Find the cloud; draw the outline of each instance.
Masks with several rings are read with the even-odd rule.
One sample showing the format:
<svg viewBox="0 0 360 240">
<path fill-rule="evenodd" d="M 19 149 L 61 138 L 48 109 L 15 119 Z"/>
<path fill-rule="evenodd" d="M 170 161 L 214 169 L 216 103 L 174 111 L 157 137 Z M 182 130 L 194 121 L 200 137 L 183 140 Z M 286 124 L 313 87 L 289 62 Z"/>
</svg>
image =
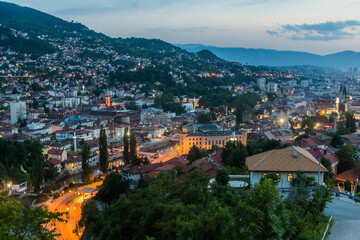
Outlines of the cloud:
<svg viewBox="0 0 360 240">
<path fill-rule="evenodd" d="M 285 36 L 290 39 L 295 40 L 311 40 L 326 41 L 344 39 L 350 39 L 357 35 L 360 35 L 360 21 L 356 20 L 348 20 L 346 21 L 336 21 L 332 22 L 330 21 L 322 23 L 312 24 L 307 24 L 283 25 L 276 30 L 267 30 L 267 34 L 274 36 Z"/>
</svg>

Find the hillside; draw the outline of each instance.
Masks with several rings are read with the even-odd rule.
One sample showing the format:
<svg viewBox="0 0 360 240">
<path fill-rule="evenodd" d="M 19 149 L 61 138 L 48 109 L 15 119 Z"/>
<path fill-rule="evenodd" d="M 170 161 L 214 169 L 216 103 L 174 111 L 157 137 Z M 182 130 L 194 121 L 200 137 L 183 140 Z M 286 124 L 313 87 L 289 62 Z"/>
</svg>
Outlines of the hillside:
<svg viewBox="0 0 360 240">
<path fill-rule="evenodd" d="M 22 7 L 18 5 L 6 2 L 0 2 L 0 23 L 5 26 L 26 32 L 33 33 L 37 35 L 42 34 L 50 34 L 55 35 L 60 33 L 64 34 L 67 32 L 73 32 L 86 33 L 91 32 L 87 27 L 79 23 L 68 22 L 61 19 L 40 11 L 30 8 L 26 7 Z"/>
<path fill-rule="evenodd" d="M 323 67 L 331 67 L 346 71 L 347 71 L 349 67 L 360 67 L 360 53 L 349 51 L 340 52 L 323 56 L 306 52 L 286 51 L 280 51 L 268 49 L 231 48 L 223 48 L 211 46 L 206 46 L 199 44 L 178 44 L 176 45 L 188 51 L 195 52 L 203 50 L 209 50 L 219 57 L 229 61 L 235 61 L 246 64 L 261 66 L 285 66 L 308 65 Z"/>
</svg>

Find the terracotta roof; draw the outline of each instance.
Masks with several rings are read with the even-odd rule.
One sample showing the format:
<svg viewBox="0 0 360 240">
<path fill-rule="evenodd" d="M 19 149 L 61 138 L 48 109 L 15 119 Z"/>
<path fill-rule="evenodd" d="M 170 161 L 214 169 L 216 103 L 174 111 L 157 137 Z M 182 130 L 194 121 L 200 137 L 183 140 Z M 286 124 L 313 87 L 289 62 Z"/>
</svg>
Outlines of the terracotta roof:
<svg viewBox="0 0 360 240">
<path fill-rule="evenodd" d="M 49 161 L 47 162 L 49 162 L 56 166 L 56 165 L 61 164 L 61 161 L 57 159 L 51 158 L 47 160 Z"/>
<path fill-rule="evenodd" d="M 134 166 L 128 169 L 124 169 L 123 171 L 127 172 L 134 175 L 135 174 L 146 173 L 150 173 L 148 172 L 154 171 L 154 169 L 159 167 L 163 165 L 163 163 L 157 163 L 153 164 L 149 164 L 141 165 Z"/>
<path fill-rule="evenodd" d="M 64 150 L 56 149 L 57 148 L 53 148 L 47 152 L 49 153 L 47 154 L 56 155 L 62 155 L 62 154 Z"/>
<path fill-rule="evenodd" d="M 355 181 L 355 180 L 360 178 L 360 168 L 358 167 L 359 168 L 354 168 L 341 173 L 337 175 L 336 174 L 335 180 L 340 181 Z"/>
<path fill-rule="evenodd" d="M 165 165 L 155 168 L 154 171 L 167 171 L 173 169 L 175 166 L 171 164 L 165 164 Z"/>
<path fill-rule="evenodd" d="M 246 161 L 249 171 L 284 172 L 295 172 L 299 171 L 308 172 L 317 172 L 319 162 L 307 151 L 299 147 L 292 146 L 282 149 L 276 149 L 265 152 L 248 157 Z M 320 171 L 323 172 L 329 172 L 325 167 L 321 165 Z M 298 155 L 295 159 L 294 155 L 295 150 Z"/>
<path fill-rule="evenodd" d="M 338 162 L 339 160 L 339 158 L 333 154 L 326 154 L 324 157 L 328 158 L 331 162 L 333 164 Z"/>
</svg>

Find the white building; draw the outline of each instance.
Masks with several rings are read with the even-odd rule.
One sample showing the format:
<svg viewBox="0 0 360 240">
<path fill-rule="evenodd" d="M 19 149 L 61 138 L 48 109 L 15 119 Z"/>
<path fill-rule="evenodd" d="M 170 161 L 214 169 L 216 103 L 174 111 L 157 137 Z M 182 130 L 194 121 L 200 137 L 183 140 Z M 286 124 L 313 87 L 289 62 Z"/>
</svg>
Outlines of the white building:
<svg viewBox="0 0 360 240">
<path fill-rule="evenodd" d="M 24 102 L 11 102 L 10 105 L 11 120 L 11 124 L 13 124 L 13 125 L 17 123 L 20 118 L 22 120 L 26 118 L 26 103 Z"/>
<path fill-rule="evenodd" d="M 275 149 L 251 156 L 246 158 L 246 163 L 250 173 L 250 186 L 254 187 L 255 183 L 260 182 L 262 178 L 268 174 L 277 174 L 279 177 L 279 182 L 277 185 L 278 188 L 290 188 L 292 179 L 296 176 L 297 173 L 301 171 L 306 177 L 314 177 L 316 183 L 323 185 L 324 173 L 329 171 L 325 167 L 306 150 L 295 146 L 291 146 L 283 149 Z M 320 182 L 318 173 L 319 165 L 320 163 Z"/>
<path fill-rule="evenodd" d="M 264 78 L 258 78 L 257 81 L 257 86 L 259 87 L 261 91 L 265 90 L 266 83 L 266 79 Z"/>
<path fill-rule="evenodd" d="M 267 86 L 269 92 L 276 93 L 278 92 L 278 83 L 268 83 Z"/>
</svg>

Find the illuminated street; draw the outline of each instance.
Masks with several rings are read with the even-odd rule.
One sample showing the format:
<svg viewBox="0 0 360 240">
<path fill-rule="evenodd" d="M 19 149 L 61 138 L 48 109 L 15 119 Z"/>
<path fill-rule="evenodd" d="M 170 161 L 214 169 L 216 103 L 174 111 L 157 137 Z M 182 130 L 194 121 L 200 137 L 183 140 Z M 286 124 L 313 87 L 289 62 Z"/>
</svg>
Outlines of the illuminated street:
<svg viewBox="0 0 360 240">
<path fill-rule="evenodd" d="M 81 238 L 77 234 L 72 232 L 76 227 L 77 222 L 81 219 L 81 205 L 84 200 L 84 196 L 80 196 L 73 191 L 62 196 L 55 200 L 47 206 L 50 211 L 66 212 L 69 214 L 64 215 L 64 219 L 68 222 L 56 222 L 55 229 L 56 227 L 56 233 L 60 234 L 60 236 L 56 238 L 59 240 L 76 240 Z M 102 185 L 102 181 L 100 182 L 96 182 L 85 186 L 80 188 L 89 187 L 94 188 L 99 185 Z"/>
</svg>

